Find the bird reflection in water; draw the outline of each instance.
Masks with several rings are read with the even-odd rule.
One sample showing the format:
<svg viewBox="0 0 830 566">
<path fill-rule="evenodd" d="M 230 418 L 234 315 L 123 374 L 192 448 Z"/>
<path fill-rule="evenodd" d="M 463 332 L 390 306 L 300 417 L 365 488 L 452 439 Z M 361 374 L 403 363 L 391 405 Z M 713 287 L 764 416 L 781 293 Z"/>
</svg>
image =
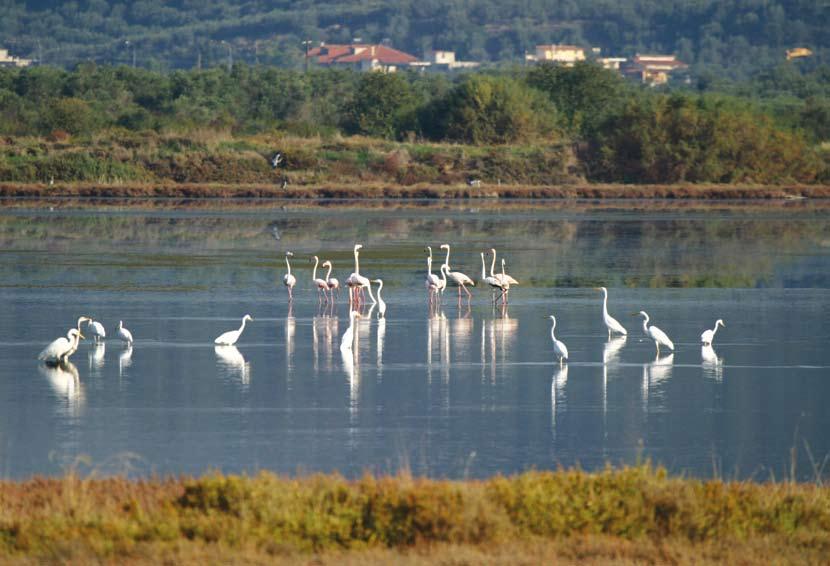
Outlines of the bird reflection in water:
<svg viewBox="0 0 830 566">
<path fill-rule="evenodd" d="M 710 345 L 703 345 L 701 348 L 701 352 L 702 364 L 704 376 L 720 381 L 723 376 L 723 359 L 719 358 L 713 347 Z"/>
<path fill-rule="evenodd" d="M 473 320 L 471 314 L 469 303 L 466 309 L 460 309 L 456 318 L 452 320 L 451 330 L 453 342 L 453 348 L 455 353 L 456 359 L 466 355 L 469 349 L 471 337 L 473 329 Z"/>
<path fill-rule="evenodd" d="M 217 366 L 224 371 L 226 375 L 238 379 L 243 386 L 249 385 L 251 376 L 250 363 L 246 361 L 243 355 L 235 346 L 229 345 L 216 345 L 214 349 L 217 359 Z"/>
<path fill-rule="evenodd" d="M 378 320 L 377 327 L 377 336 L 376 363 L 378 372 L 377 377 L 378 381 L 382 380 L 383 360 L 383 353 L 385 341 L 386 327 L 386 318 L 384 317 Z"/>
<path fill-rule="evenodd" d="M 106 343 L 102 341 L 101 342 L 97 342 L 92 345 L 88 353 L 88 361 L 90 372 L 96 374 L 100 374 L 100 370 L 103 368 L 105 361 Z"/>
<path fill-rule="evenodd" d="M 498 307 L 493 307 L 493 318 L 486 322 L 487 324 L 490 336 L 490 352 L 491 382 L 495 383 L 496 377 L 496 367 L 499 362 L 504 364 L 506 360 L 508 351 L 512 350 L 513 344 L 518 326 L 518 320 L 510 318 L 507 305 L 503 304 Z"/>
<path fill-rule="evenodd" d="M 288 311 L 284 323 L 285 348 L 285 352 L 287 373 L 287 377 L 289 381 L 289 387 L 294 365 L 293 359 L 294 353 L 294 340 L 296 324 L 295 318 L 293 315 L 293 304 L 289 303 Z"/>
<path fill-rule="evenodd" d="M 619 364 L 619 357 L 621 350 L 627 342 L 627 335 L 612 336 L 603 346 L 603 371 L 602 394 L 602 407 L 604 424 L 604 428 L 607 436 L 607 430 L 605 427 L 605 420 L 607 417 L 607 396 L 608 374 L 609 365 L 613 368 Z"/>
<path fill-rule="evenodd" d="M 60 411 L 70 416 L 75 417 L 79 416 L 85 404 L 85 395 L 80 381 L 77 367 L 70 360 L 59 364 L 39 364 L 38 369 L 41 375 L 47 379 L 54 393 L 61 401 Z"/>
<path fill-rule="evenodd" d="M 672 374 L 674 354 L 672 353 L 661 358 L 658 354 L 653 362 L 647 364 L 643 364 L 643 399 L 644 409 L 648 409 L 649 400 L 651 393 L 651 388 L 655 385 L 670 378 Z"/>
<path fill-rule="evenodd" d="M 557 368 L 552 377 L 551 386 L 551 423 L 553 438 L 556 439 L 556 413 L 558 404 L 564 408 L 566 398 L 565 395 L 565 388 L 567 384 L 568 376 L 568 365 L 565 363 Z"/>
<path fill-rule="evenodd" d="M 119 356 L 119 378 L 124 376 L 125 371 L 132 365 L 132 360 L 133 348 L 130 343 L 127 347 L 122 350 Z"/>
</svg>

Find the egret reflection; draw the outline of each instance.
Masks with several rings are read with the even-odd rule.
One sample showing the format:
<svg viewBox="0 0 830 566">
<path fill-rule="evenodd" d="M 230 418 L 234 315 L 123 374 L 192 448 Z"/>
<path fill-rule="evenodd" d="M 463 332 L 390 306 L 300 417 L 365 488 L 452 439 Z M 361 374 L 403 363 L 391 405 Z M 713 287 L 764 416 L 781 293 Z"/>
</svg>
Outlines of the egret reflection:
<svg viewBox="0 0 830 566">
<path fill-rule="evenodd" d="M 556 437 L 556 415 L 557 405 L 565 403 L 565 388 L 567 384 L 568 376 L 568 365 L 565 364 L 558 367 L 552 376 L 551 385 L 551 423 L 553 436 Z"/>
<path fill-rule="evenodd" d="M 102 341 L 98 341 L 92 345 L 88 352 L 88 363 L 90 371 L 100 373 L 100 371 L 103 367 L 105 362 L 106 344 Z"/>
<path fill-rule="evenodd" d="M 250 364 L 245 359 L 241 352 L 234 345 L 218 345 L 214 347 L 214 351 L 217 357 L 217 364 L 219 368 L 223 369 L 226 375 L 237 378 L 244 385 L 250 384 Z"/>
<path fill-rule="evenodd" d="M 647 409 L 651 392 L 651 388 L 655 385 L 670 378 L 672 374 L 674 354 L 672 353 L 662 357 L 658 355 L 655 360 L 647 364 L 643 364 L 643 399 L 644 409 Z"/>
<path fill-rule="evenodd" d="M 124 371 L 132 365 L 132 360 L 133 348 L 131 344 L 124 348 L 119 355 L 119 377 L 123 377 Z"/>
<path fill-rule="evenodd" d="M 386 329 L 386 318 L 385 317 L 378 319 L 377 330 L 376 340 L 377 339 L 376 361 L 378 372 L 378 379 L 382 378 L 383 357 Z"/>
<path fill-rule="evenodd" d="M 723 376 L 723 360 L 717 356 L 717 354 L 711 345 L 702 345 L 701 350 L 702 366 L 704 371 L 704 375 L 717 380 L 721 380 Z"/>
<path fill-rule="evenodd" d="M 85 395 L 81 384 L 77 367 L 72 363 L 68 361 L 58 364 L 48 364 L 42 363 L 38 364 L 38 372 L 47 379 L 56 397 L 62 401 L 61 410 L 74 417 L 79 415 L 85 404 Z"/>
</svg>

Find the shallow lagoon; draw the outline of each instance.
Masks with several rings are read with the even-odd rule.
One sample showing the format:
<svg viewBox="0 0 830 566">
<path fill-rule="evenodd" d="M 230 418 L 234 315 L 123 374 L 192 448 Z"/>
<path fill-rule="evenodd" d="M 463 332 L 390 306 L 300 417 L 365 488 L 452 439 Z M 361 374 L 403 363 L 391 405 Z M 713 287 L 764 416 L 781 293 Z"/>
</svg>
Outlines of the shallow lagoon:
<svg viewBox="0 0 830 566">
<path fill-rule="evenodd" d="M 230 206 L 151 203 L 143 207 L 63 201 L 47 204 L 15 200 L 0 210 L 0 300 L 0 474 L 9 477 L 59 473 L 72 466 L 133 474 L 274 470 L 287 473 L 338 470 L 348 475 L 406 469 L 436 477 L 480 477 L 528 469 L 630 463 L 648 457 L 673 471 L 705 476 L 779 478 L 789 473 L 791 448 L 798 449 L 796 475 L 807 480 L 830 450 L 830 352 L 826 349 L 830 306 L 830 217 L 824 204 L 653 206 L 647 203 L 430 204 L 373 202 L 338 206 L 239 201 Z M 508 309 L 492 308 L 488 291 L 476 288 L 469 308 L 448 291 L 442 311 L 430 313 L 426 302 L 424 244 L 453 243 L 452 266 L 478 279 L 481 252 L 494 245 L 522 285 L 512 290 Z M 319 307 L 311 281 L 312 254 L 332 260 L 341 282 L 352 270 L 351 246 L 362 242 L 361 273 L 383 278 L 388 320 L 361 319 L 356 358 L 343 358 L 337 346 L 349 320 L 345 293 L 333 310 Z M 101 348 L 84 341 L 67 371 L 50 370 L 37 364 L 36 354 L 84 313 L 102 320 L 111 336 L 120 318 L 137 338 L 131 351 L 111 338 Z M 673 338 L 678 351 L 656 359 L 653 343 L 644 341 L 639 321 L 627 314 L 643 309 Z M 609 342 L 601 320 L 600 283 L 610 288 L 609 310 L 630 330 L 627 340 Z M 255 317 L 235 349 L 214 349 L 213 337 L 236 326 L 245 312 Z M 300 280 L 290 311 L 282 284 L 282 252 L 295 252 L 293 267 Z M 572 358 L 563 369 L 553 360 L 547 314 L 558 316 L 557 336 L 567 344 Z M 712 352 L 702 352 L 697 337 L 719 317 L 725 320 Z"/>
</svg>

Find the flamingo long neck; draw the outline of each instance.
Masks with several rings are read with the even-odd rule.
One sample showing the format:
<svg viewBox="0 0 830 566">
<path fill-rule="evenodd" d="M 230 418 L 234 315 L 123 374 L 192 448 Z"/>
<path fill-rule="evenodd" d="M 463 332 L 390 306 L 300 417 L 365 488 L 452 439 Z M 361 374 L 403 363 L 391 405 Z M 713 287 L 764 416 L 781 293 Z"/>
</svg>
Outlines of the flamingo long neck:
<svg viewBox="0 0 830 566">
<path fill-rule="evenodd" d="M 494 272 L 494 268 L 496 261 L 496 254 L 495 249 L 491 249 L 492 255 L 492 259 L 490 269 L 490 275 L 491 277 L 495 277 Z"/>
<path fill-rule="evenodd" d="M 355 274 L 360 275 L 359 270 L 359 251 L 355 249 L 354 253 L 355 265 Z"/>
<path fill-rule="evenodd" d="M 326 277 L 326 281 L 328 281 L 330 279 L 330 275 L 332 270 L 332 266 L 330 262 L 328 265 L 328 269 Z"/>
<path fill-rule="evenodd" d="M 503 259 L 501 263 L 502 273 L 501 273 L 503 280 L 505 277 L 505 263 Z"/>
<path fill-rule="evenodd" d="M 432 270 L 432 258 L 430 254 L 430 257 L 427 258 L 428 268 L 428 272 L 429 276 L 432 276 L 433 275 Z"/>
<path fill-rule="evenodd" d="M 383 287 L 383 283 L 382 279 L 379 283 L 379 285 L 377 293 L 377 297 L 378 301 L 382 303 L 381 292 Z"/>
<path fill-rule="evenodd" d="M 481 278 L 482 280 L 486 279 L 486 266 L 483 253 L 481 253 L 482 269 L 482 273 Z"/>
<path fill-rule="evenodd" d="M 450 268 L 449 260 L 450 256 L 450 247 L 451 246 L 447 245 L 447 249 L 445 263 L 445 264 L 449 270 Z"/>
<path fill-rule="evenodd" d="M 312 279 L 314 280 L 318 279 L 316 277 L 316 272 L 318 267 L 319 259 L 317 256 L 314 256 L 315 262 L 315 266 L 314 264 Z"/>
<path fill-rule="evenodd" d="M 447 279 L 446 276 L 448 265 L 447 267 L 445 263 L 444 265 L 441 266 L 441 270 L 442 278 L 444 285 L 446 286 Z"/>
<path fill-rule="evenodd" d="M 377 302 L 372 292 L 371 284 L 370 284 L 366 287 L 368 291 L 368 292 L 373 303 L 373 304 L 377 303 Z"/>
<path fill-rule="evenodd" d="M 291 275 L 291 268 L 288 255 L 285 256 L 285 260 L 287 267 L 287 274 L 290 275 Z"/>
</svg>

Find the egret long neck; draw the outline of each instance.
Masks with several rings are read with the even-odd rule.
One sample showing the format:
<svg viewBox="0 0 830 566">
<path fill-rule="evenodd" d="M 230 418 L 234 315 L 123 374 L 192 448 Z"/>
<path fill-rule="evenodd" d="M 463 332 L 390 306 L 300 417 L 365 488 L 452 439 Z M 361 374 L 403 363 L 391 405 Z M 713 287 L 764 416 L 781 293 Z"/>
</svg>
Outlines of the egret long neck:
<svg viewBox="0 0 830 566">
<path fill-rule="evenodd" d="M 288 275 L 291 275 L 291 267 L 289 262 L 289 258 L 286 254 L 285 260 L 287 267 L 287 271 Z"/>
<path fill-rule="evenodd" d="M 370 284 L 366 287 L 368 291 L 368 292 L 373 303 L 377 303 L 377 302 L 372 292 L 371 284 Z"/>
<path fill-rule="evenodd" d="M 607 296 L 607 291 L 603 291 L 603 313 L 605 317 L 608 317 L 607 304 L 607 300 L 608 294 Z"/>
<path fill-rule="evenodd" d="M 552 318 L 552 322 L 551 335 L 552 340 L 555 340 L 555 334 L 556 320 Z"/>
<path fill-rule="evenodd" d="M 648 324 L 649 319 L 648 315 L 645 315 L 643 321 L 642 326 L 643 324 L 643 329 L 644 333 L 648 334 L 648 327 L 647 322 Z"/>
<path fill-rule="evenodd" d="M 377 293 L 377 297 L 378 301 L 382 302 L 381 296 L 381 292 L 383 287 L 383 284 L 382 279 L 379 283 L 379 285 Z"/>
<path fill-rule="evenodd" d="M 242 321 L 241 325 L 239 329 L 240 334 L 243 330 L 244 330 L 246 322 L 247 319 L 243 318 Z"/>
<path fill-rule="evenodd" d="M 717 331 L 719 326 L 719 322 L 718 324 L 717 321 L 714 327 L 712 333 L 713 331 L 713 338 Z"/>
<path fill-rule="evenodd" d="M 315 266 L 314 264 L 312 279 L 314 280 L 318 279 L 316 277 L 316 272 L 318 267 L 319 259 L 316 255 L 315 258 Z"/>
</svg>

